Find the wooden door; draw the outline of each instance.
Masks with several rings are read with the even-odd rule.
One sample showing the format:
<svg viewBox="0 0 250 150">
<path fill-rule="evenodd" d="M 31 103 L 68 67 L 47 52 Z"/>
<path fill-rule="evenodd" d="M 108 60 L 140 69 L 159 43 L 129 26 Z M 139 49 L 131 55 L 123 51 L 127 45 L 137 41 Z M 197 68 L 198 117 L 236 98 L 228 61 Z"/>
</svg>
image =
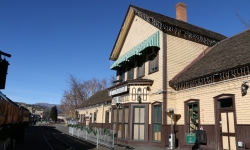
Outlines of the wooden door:
<svg viewBox="0 0 250 150">
<path fill-rule="evenodd" d="M 234 115 L 235 115 L 233 111 L 227 110 L 219 111 L 219 120 L 220 127 L 219 125 L 220 137 L 220 149 L 227 150 L 237 150 L 236 144 L 235 133 L 235 119 Z"/>
</svg>

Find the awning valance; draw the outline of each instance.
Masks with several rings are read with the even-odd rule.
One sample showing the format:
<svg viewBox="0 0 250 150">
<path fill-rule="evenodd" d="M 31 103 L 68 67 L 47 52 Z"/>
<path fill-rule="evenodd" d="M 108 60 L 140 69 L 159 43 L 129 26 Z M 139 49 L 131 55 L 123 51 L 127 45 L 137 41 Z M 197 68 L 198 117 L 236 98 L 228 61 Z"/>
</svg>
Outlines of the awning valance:
<svg viewBox="0 0 250 150">
<path fill-rule="evenodd" d="M 141 55 L 143 50 L 147 48 L 148 47 L 155 46 L 160 48 L 160 34 L 158 30 L 156 33 L 155 33 L 133 48 L 126 53 L 119 57 L 113 64 L 110 68 L 111 69 L 115 69 L 113 68 L 119 67 L 120 64 L 125 61 L 128 61 L 128 59 L 135 55 Z"/>
</svg>

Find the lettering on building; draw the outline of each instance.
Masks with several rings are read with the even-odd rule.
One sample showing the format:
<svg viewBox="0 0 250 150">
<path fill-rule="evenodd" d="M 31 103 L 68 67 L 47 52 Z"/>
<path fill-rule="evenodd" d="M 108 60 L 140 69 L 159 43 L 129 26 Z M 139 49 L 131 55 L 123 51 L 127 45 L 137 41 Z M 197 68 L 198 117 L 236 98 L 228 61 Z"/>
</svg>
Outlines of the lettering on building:
<svg viewBox="0 0 250 150">
<path fill-rule="evenodd" d="M 177 27 L 162 23 L 158 21 L 152 17 L 151 17 L 136 9 L 134 9 L 136 15 L 137 15 L 141 18 L 148 22 L 157 28 L 166 33 L 168 32 L 172 32 L 177 36 L 183 36 L 184 38 L 188 38 L 190 40 L 197 42 L 202 43 L 211 47 L 212 46 L 219 42 L 218 41 L 202 36 L 191 32 Z"/>
</svg>

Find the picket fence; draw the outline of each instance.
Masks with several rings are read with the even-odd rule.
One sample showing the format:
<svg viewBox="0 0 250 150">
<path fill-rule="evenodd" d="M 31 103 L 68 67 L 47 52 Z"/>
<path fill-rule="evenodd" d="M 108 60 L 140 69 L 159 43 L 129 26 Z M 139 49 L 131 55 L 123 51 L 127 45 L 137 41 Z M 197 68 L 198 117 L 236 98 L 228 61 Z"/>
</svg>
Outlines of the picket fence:
<svg viewBox="0 0 250 150">
<path fill-rule="evenodd" d="M 94 127 L 81 126 L 70 124 L 69 125 L 69 134 L 78 138 L 83 139 L 87 141 L 89 141 L 94 144 L 96 144 L 96 145 L 98 148 L 100 144 L 101 145 L 108 147 L 112 149 L 114 149 L 114 131 L 109 129 L 96 128 Z"/>
</svg>

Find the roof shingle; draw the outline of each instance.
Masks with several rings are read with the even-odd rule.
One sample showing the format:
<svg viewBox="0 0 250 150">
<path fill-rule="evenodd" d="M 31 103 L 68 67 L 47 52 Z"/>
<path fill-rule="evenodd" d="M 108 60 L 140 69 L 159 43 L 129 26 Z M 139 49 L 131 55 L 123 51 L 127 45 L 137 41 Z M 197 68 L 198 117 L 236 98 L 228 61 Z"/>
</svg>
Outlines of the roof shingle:
<svg viewBox="0 0 250 150">
<path fill-rule="evenodd" d="M 111 102 L 112 98 L 112 97 L 108 95 L 108 89 L 104 89 L 104 90 L 99 91 L 93 95 L 88 99 L 86 100 L 77 107 L 76 109 L 81 108 L 88 106 L 89 106 L 105 102 Z"/>
</svg>

